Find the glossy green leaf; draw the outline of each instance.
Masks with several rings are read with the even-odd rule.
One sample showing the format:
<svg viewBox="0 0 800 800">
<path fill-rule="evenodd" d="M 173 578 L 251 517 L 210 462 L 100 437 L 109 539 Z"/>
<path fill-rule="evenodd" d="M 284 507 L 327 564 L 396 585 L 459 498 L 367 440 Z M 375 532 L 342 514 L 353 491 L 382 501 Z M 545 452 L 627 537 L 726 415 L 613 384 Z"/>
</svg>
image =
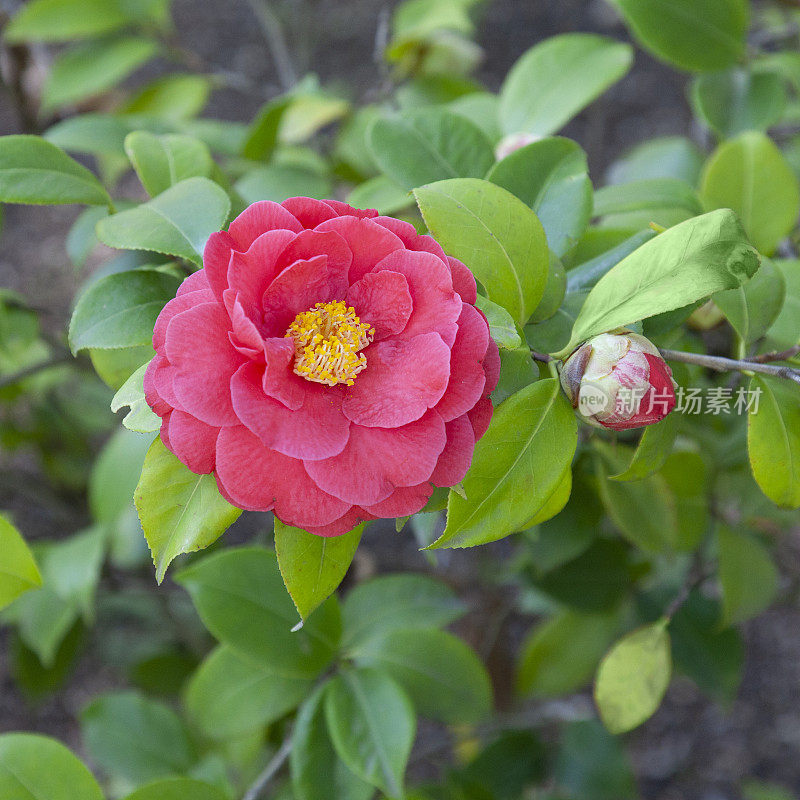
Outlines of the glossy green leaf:
<svg viewBox="0 0 800 800">
<path fill-rule="evenodd" d="M 380 789 L 393 800 L 403 797 L 404 774 L 416 732 L 416 721 L 411 701 L 393 679 L 383 672 L 370 668 L 343 671 L 330 681 L 325 692 L 325 716 L 330 736 L 338 755 L 354 773 Z"/>
<path fill-rule="evenodd" d="M 53 64 L 44 84 L 42 102 L 43 109 L 50 110 L 79 102 L 111 89 L 157 54 L 159 45 L 155 40 L 142 37 L 124 36 L 118 38 L 95 40 L 80 44 L 60 54 Z"/>
<path fill-rule="evenodd" d="M 148 362 L 156 355 L 152 345 L 147 345 L 113 349 L 102 349 L 90 348 L 88 352 L 93 367 L 102 381 L 115 391 L 119 389 L 135 371 Z"/>
<path fill-rule="evenodd" d="M 513 152 L 494 166 L 487 176 L 488 180 L 510 191 L 533 209 L 543 225 L 550 249 L 560 257 L 580 239 L 591 217 L 593 201 L 585 152 L 572 140 L 560 137 L 551 137 L 532 143 Z"/>
<path fill-rule="evenodd" d="M 203 549 L 213 543 L 241 515 L 241 510 L 228 503 L 220 494 L 213 475 L 199 475 L 192 472 L 184 465 L 156 438 L 150 447 L 145 458 L 140 479 L 134 494 L 135 503 L 152 556 L 158 583 L 162 581 L 171 562 L 178 555 Z"/>
<path fill-rule="evenodd" d="M 0 550 L 3 554 L 3 560 L 0 569 L 0 609 L 5 607 L 22 594 L 41 585 L 42 579 L 35 561 L 23 538 L 13 525 L 0 515 Z"/>
<path fill-rule="evenodd" d="M 284 586 L 274 553 L 260 548 L 247 547 L 225 550 L 200 560 L 178 574 L 176 580 L 187 588 L 202 620 L 212 634 L 239 654 L 259 664 L 268 663 L 276 674 L 291 678 L 314 678 L 330 663 L 339 640 L 340 624 L 338 608 L 333 598 L 321 607 L 299 630 L 293 631 L 297 622 L 297 612 Z"/>
<path fill-rule="evenodd" d="M 800 262 L 788 260 L 773 260 L 772 264 L 783 276 L 785 287 L 785 298 L 783 306 L 768 332 L 768 340 L 771 346 L 778 350 L 788 349 L 800 343 L 800 326 L 796 323 L 800 316 Z"/>
<path fill-rule="evenodd" d="M 230 211 L 230 201 L 224 190 L 207 178 L 193 177 L 182 181 L 151 200 L 135 208 L 115 214 L 99 222 L 97 228 L 98 236 L 105 245 L 120 249 L 148 250 L 181 257 L 201 266 L 203 249 L 208 238 L 212 233 L 221 229 Z"/>
<path fill-rule="evenodd" d="M 407 190 L 385 175 L 379 175 L 360 184 L 351 191 L 347 198 L 347 202 L 355 208 L 374 208 L 382 214 L 390 215 L 407 208 L 413 204 L 413 198 Z"/>
<path fill-rule="evenodd" d="M 462 484 L 466 499 L 451 491 L 448 506 L 448 519 L 445 533 L 430 547 L 466 547 L 493 541 L 521 529 L 544 506 L 559 484 L 573 456 L 577 443 L 577 424 L 574 414 L 556 379 L 539 380 L 512 396 L 496 409 L 487 433 L 476 445 L 473 463 Z"/>
<path fill-rule="evenodd" d="M 5 39 L 10 42 L 39 41 L 61 41 L 105 34 L 125 26 L 130 21 L 123 11 L 120 3 L 113 0 L 32 0 L 23 6 L 6 27 L 3 33 Z"/>
<path fill-rule="evenodd" d="M 800 209 L 800 185 L 791 167 L 774 143 L 761 132 L 747 132 L 723 143 L 711 156 L 704 168 L 701 192 L 708 208 L 732 208 L 739 216 L 752 244 L 763 254 L 770 256 L 781 240 L 795 227 Z"/>
<path fill-rule="evenodd" d="M 111 775 L 138 784 L 169 776 L 185 774 L 197 760 L 197 754 L 185 727 L 177 715 L 165 705 L 134 692 L 126 691 L 97 696 L 81 713 L 81 727 L 84 744 L 93 761 Z"/>
<path fill-rule="evenodd" d="M 644 430 L 632 457 L 630 462 L 622 472 L 608 477 L 612 480 L 623 481 L 635 481 L 645 478 L 661 469 L 672 451 L 677 434 L 680 417 L 677 412 L 669 415 L 658 423 L 647 426 Z"/>
<path fill-rule="evenodd" d="M 575 321 L 569 344 L 559 353 L 565 355 L 582 342 L 600 333 L 629 325 L 636 321 L 688 305 L 717 291 L 736 287 L 754 275 L 759 265 L 759 256 L 748 243 L 741 225 L 733 211 L 722 209 L 688 220 L 664 232 L 647 242 L 617 264 L 601 278 L 590 292 Z"/>
<path fill-rule="evenodd" d="M 787 380 L 756 376 L 751 379 L 749 389 L 752 397 L 758 392 L 758 408 L 752 408 L 748 416 L 748 451 L 753 474 L 763 493 L 779 506 L 786 508 L 800 508 L 800 387 Z"/>
<path fill-rule="evenodd" d="M 692 84 L 690 97 L 695 111 L 720 138 L 729 138 L 749 130 L 766 130 L 780 120 L 786 101 L 786 94 L 782 77 L 772 72 L 752 72 L 742 69 L 734 69 L 724 72 L 699 75 Z"/>
<path fill-rule="evenodd" d="M 290 762 L 292 787 L 297 800 L 317 800 L 330 795 L 340 800 L 369 800 L 375 793 L 374 786 L 358 777 L 338 756 L 329 736 L 325 719 L 324 702 L 327 685 L 322 685 L 312 692 L 300 708 L 295 722 Z"/>
<path fill-rule="evenodd" d="M 501 366 L 499 380 L 491 395 L 493 406 L 498 406 L 507 399 L 532 383 L 539 377 L 539 371 L 537 363 L 533 361 L 529 347 L 524 344 L 514 349 L 500 349 L 500 356 Z"/>
<path fill-rule="evenodd" d="M 535 213 L 520 200 L 501 188 L 485 181 L 473 179 L 443 181 L 416 189 L 414 193 L 427 227 L 447 253 L 459 259 L 469 267 L 483 286 L 489 299 L 507 309 L 517 323 L 524 325 L 541 300 L 547 280 L 549 257 L 544 231 Z"/>
<path fill-rule="evenodd" d="M 519 348 L 522 343 L 517 327 L 508 311 L 482 295 L 478 295 L 475 305 L 484 313 L 489 324 L 490 335 L 500 349 L 512 349 Z"/>
<path fill-rule="evenodd" d="M 392 631 L 385 638 L 375 640 L 359 652 L 356 662 L 362 666 L 371 666 L 386 672 L 394 678 L 410 697 L 420 715 L 449 724 L 472 724 L 480 721 L 490 714 L 492 703 L 492 688 L 486 669 L 473 651 L 460 639 L 447 632 L 434 629 L 410 629 Z"/>
<path fill-rule="evenodd" d="M 249 171 L 237 181 L 234 188 L 247 204 L 269 199 L 274 202 L 282 202 L 290 197 L 303 196 L 321 199 L 332 195 L 332 184 L 329 176 L 302 167 L 277 164 L 272 164 Z M 406 206 L 412 201 L 408 198 Z"/>
<path fill-rule="evenodd" d="M 555 697 L 572 693 L 581 689 L 591 678 L 602 656 L 610 645 L 619 628 L 619 621 L 617 613 L 582 613 L 566 609 L 535 628 L 523 644 L 517 675 L 517 688 L 523 694 L 538 697 Z"/>
<path fill-rule="evenodd" d="M 691 450 L 677 449 L 668 456 L 659 473 L 660 477 L 665 480 L 674 500 L 678 534 L 675 547 L 679 551 L 693 551 L 698 547 L 707 531 L 710 519 L 709 470 L 701 454 Z"/>
<path fill-rule="evenodd" d="M 153 269 L 137 269 L 106 276 L 91 284 L 78 300 L 70 322 L 69 333 L 69 344 L 74 354 L 85 349 L 112 349 L 148 345 L 152 342 L 154 324 L 164 305 L 174 297 L 181 281 L 173 275 Z"/>
<path fill-rule="evenodd" d="M 124 159 L 124 139 L 135 127 L 134 122 L 119 116 L 97 113 L 87 113 L 69 117 L 48 128 L 44 135 L 45 139 L 58 147 L 68 151 L 87 154 L 109 159 Z"/>
<path fill-rule="evenodd" d="M 0 201 L 10 203 L 45 204 L 62 204 L 83 203 L 91 205 L 105 205 L 111 203 L 108 194 L 96 177 L 87 169 L 68 156 L 56 146 L 36 136 L 24 135 L 0 136 Z"/>
<path fill-rule="evenodd" d="M 507 134 L 525 132 L 540 136 L 546 136 L 557 131 L 586 106 L 626 74 L 632 64 L 633 54 L 630 46 L 602 36 L 580 33 L 571 33 L 551 37 L 531 48 L 514 65 L 503 83 L 500 94 L 500 120 L 503 131 Z"/>
<path fill-rule="evenodd" d="M 686 137 L 671 136 L 652 139 L 634 147 L 609 167 L 606 178 L 608 184 L 622 184 L 636 181 L 659 178 L 669 178 L 680 179 L 693 186 L 697 184 L 703 161 L 703 154 L 696 144 Z"/>
<path fill-rule="evenodd" d="M 598 190 L 594 196 L 594 216 L 603 216 L 633 212 L 644 211 L 658 220 L 663 210 L 680 212 L 686 218 L 700 214 L 703 209 L 693 188 L 682 180 L 671 178 L 652 178 L 621 184 L 613 184 Z"/>
<path fill-rule="evenodd" d="M 216 648 L 202 663 L 190 680 L 185 697 L 186 706 L 189 716 L 205 735 L 215 740 L 233 739 L 270 724 L 292 710 L 307 696 L 314 684 L 310 679 L 285 677 L 272 671 L 269 662 L 257 664 L 240 656 L 229 647 L 223 645 Z"/>
<path fill-rule="evenodd" d="M 364 526 L 360 525 L 344 535 L 335 537 L 321 537 L 292 526 L 287 526 L 275 517 L 275 545 L 280 571 L 287 589 L 301 617 L 305 619 L 338 588 L 349 568 L 361 538 Z"/>
<path fill-rule="evenodd" d="M 208 783 L 186 778 L 171 778 L 154 782 L 140 788 L 125 798 L 125 800 L 227 800 L 227 795 L 219 788 Z"/>
<path fill-rule="evenodd" d="M 99 243 L 95 231 L 96 223 L 102 218 L 108 215 L 108 208 L 101 206 L 93 206 L 85 209 L 74 222 L 67 236 L 65 244 L 68 255 L 74 266 L 79 268 L 84 266 L 90 254 Z"/>
<path fill-rule="evenodd" d="M 195 138 L 178 134 L 156 135 L 143 130 L 129 133 L 125 140 L 125 149 L 143 186 L 150 196 L 154 197 L 182 180 L 192 177 L 210 177 L 214 165 L 207 146 Z"/>
<path fill-rule="evenodd" d="M 534 324 L 551 318 L 558 313 L 566 297 L 567 274 L 563 264 L 551 250 L 547 281 L 542 298 L 530 320 Z"/>
<path fill-rule="evenodd" d="M 24 733 L 7 733 L 0 736 L 0 796 L 9 800 L 103 800 L 103 793 L 88 768 L 62 744 L 50 738 L 36 734 Z"/>
<path fill-rule="evenodd" d="M 285 112 L 291 103 L 291 98 L 286 96 L 280 96 L 264 104 L 248 128 L 246 137 L 243 144 L 241 153 L 243 157 L 256 161 L 268 161 L 272 155 L 278 142 L 278 137 L 281 120 Z"/>
<path fill-rule="evenodd" d="M 414 574 L 397 574 L 379 577 L 358 585 L 348 593 L 342 607 L 343 631 L 343 649 L 356 654 L 375 639 L 381 639 L 393 631 L 407 628 L 444 627 L 464 614 L 465 608 L 448 586 L 431 578 Z"/>
<path fill-rule="evenodd" d="M 706 71 L 724 69 L 744 55 L 749 5 L 745 0 L 671 0 L 666 6 L 659 0 L 609 0 L 619 9 L 637 41 L 646 49 L 661 59 L 689 71 Z"/>
<path fill-rule="evenodd" d="M 668 620 L 663 619 L 655 623 L 638 629 L 617 642 L 603 659 L 598 669 L 594 692 L 594 696 L 603 722 L 611 733 L 620 734 L 635 728 L 651 716 L 658 708 L 669 684 L 671 673 L 670 639 L 667 630 Z"/>
<path fill-rule="evenodd" d="M 570 464 L 565 471 L 557 486 L 546 502 L 533 517 L 523 526 L 526 528 L 532 528 L 541 524 L 549 520 L 562 511 L 569 499 L 572 489 L 572 469 Z"/>
<path fill-rule="evenodd" d="M 154 80 L 145 86 L 123 106 L 122 111 L 127 114 L 154 117 L 167 122 L 179 122 L 195 116 L 205 107 L 212 88 L 212 79 L 204 75 L 171 73 Z"/>
<path fill-rule="evenodd" d="M 145 399 L 143 384 L 144 374 L 148 365 L 144 364 L 132 374 L 116 393 L 112 400 L 110 408 L 115 413 L 126 406 L 129 410 L 122 421 L 124 426 L 129 430 L 142 433 L 156 432 L 161 426 L 161 419 L 150 408 Z"/>
<path fill-rule="evenodd" d="M 368 139 L 374 158 L 384 173 L 399 185 L 409 190 L 434 182 L 458 178 L 482 178 L 493 164 L 494 158 L 492 144 L 480 128 L 462 116 L 442 109 L 426 109 L 391 119 L 377 119 L 369 129 Z"/>
<path fill-rule="evenodd" d="M 719 577 L 722 589 L 722 625 L 726 627 L 743 622 L 757 616 L 769 607 L 777 594 L 779 577 L 777 569 L 766 547 L 751 534 L 734 530 L 723 524 L 717 530 Z"/>
</svg>

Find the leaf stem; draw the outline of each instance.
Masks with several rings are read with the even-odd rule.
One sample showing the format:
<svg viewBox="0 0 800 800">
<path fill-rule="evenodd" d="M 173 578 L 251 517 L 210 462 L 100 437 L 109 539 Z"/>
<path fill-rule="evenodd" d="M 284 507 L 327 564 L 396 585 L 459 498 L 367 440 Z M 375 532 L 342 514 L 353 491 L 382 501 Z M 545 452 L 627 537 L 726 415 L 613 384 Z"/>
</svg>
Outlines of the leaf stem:
<svg viewBox="0 0 800 800">
<path fill-rule="evenodd" d="M 288 759 L 292 749 L 292 737 L 288 735 L 278 750 L 244 795 L 242 800 L 256 800 Z"/>
<path fill-rule="evenodd" d="M 290 90 L 297 82 L 297 75 L 286 40 L 282 24 L 267 0 L 247 0 L 259 22 L 271 52 L 281 86 L 284 92 Z"/>
<path fill-rule="evenodd" d="M 735 359 L 678 351 L 662 349 L 661 353 L 665 359 L 696 365 L 722 372 L 734 371 L 764 374 L 793 381 L 800 384 L 800 371 L 784 366 L 768 364 L 755 360 Z"/>
<path fill-rule="evenodd" d="M 549 363 L 553 361 L 553 357 L 547 354 L 538 352 L 531 350 L 531 357 L 536 361 L 544 363 Z"/>
</svg>

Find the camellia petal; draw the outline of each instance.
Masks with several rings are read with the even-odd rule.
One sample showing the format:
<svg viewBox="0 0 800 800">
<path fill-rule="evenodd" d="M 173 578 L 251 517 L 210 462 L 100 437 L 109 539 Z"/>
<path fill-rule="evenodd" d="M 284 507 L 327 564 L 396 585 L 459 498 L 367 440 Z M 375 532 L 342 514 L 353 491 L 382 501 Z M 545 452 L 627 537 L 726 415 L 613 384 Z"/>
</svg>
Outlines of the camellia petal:
<svg viewBox="0 0 800 800">
<path fill-rule="evenodd" d="M 412 311 L 413 305 L 406 278 L 399 273 L 388 271 L 370 273 L 349 287 L 345 301 L 353 307 L 361 320 L 368 323 L 375 329 L 374 340 L 378 341 L 391 335 L 400 333 L 404 330 Z"/>
<path fill-rule="evenodd" d="M 170 413 L 168 424 L 168 446 L 175 456 L 194 472 L 200 474 L 207 474 L 213 472 L 215 461 L 216 442 L 220 428 L 207 425 L 191 415 L 179 410 L 175 410 Z"/>
<path fill-rule="evenodd" d="M 390 231 L 369 219 L 360 219 L 348 216 L 333 219 L 321 224 L 317 230 L 336 232 L 345 240 L 353 255 L 349 276 L 350 283 L 358 281 L 378 263 L 392 252 L 405 250 L 402 241 Z"/>
<path fill-rule="evenodd" d="M 453 486 L 462 481 L 471 463 L 475 444 L 475 435 L 469 416 L 465 414 L 446 423 L 446 445 L 430 478 L 431 482 L 437 486 Z"/>
</svg>

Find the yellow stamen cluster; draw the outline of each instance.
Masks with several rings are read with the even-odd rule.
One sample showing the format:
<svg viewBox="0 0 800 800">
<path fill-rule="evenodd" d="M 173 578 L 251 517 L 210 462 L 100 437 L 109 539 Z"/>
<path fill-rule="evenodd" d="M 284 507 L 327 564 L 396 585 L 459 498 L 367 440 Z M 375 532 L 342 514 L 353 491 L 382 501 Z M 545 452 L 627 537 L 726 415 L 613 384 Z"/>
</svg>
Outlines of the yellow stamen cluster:
<svg viewBox="0 0 800 800">
<path fill-rule="evenodd" d="M 360 351 L 372 341 L 375 331 L 368 323 L 362 323 L 353 308 L 341 302 L 316 303 L 313 308 L 298 315 L 289 327 L 285 335 L 293 340 L 295 349 L 294 373 L 308 380 L 332 386 L 340 384 L 353 385 L 354 379 L 366 366 L 366 357 Z"/>
</svg>

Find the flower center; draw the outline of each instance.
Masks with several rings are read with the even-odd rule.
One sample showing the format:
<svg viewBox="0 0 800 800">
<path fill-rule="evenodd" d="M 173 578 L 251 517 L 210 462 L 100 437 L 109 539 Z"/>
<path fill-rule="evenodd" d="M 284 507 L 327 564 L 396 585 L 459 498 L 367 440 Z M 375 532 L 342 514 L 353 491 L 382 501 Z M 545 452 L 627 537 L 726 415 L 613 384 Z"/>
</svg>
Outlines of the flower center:
<svg viewBox="0 0 800 800">
<path fill-rule="evenodd" d="M 317 303 L 312 309 L 298 314 L 284 335 L 293 340 L 295 350 L 294 373 L 310 381 L 333 386 L 340 384 L 353 385 L 354 379 L 366 366 L 366 357 L 360 351 L 372 342 L 375 331 L 368 323 L 361 322 L 354 309 L 341 302 Z"/>
</svg>

